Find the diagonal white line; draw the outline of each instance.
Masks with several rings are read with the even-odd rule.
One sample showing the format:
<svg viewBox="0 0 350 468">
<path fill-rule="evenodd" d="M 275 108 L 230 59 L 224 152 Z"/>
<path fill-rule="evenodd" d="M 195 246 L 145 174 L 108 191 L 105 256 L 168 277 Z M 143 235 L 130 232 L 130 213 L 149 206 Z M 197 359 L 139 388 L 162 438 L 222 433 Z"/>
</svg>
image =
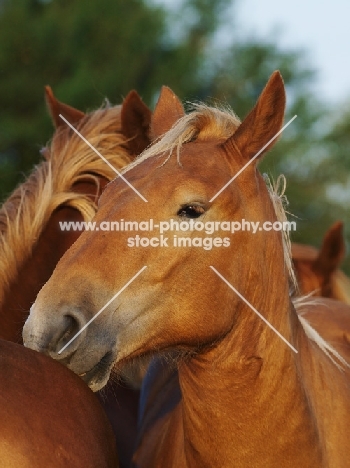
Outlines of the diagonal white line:
<svg viewBox="0 0 350 468">
<path fill-rule="evenodd" d="M 247 299 L 238 292 L 213 266 L 209 266 L 227 285 L 255 312 L 265 323 L 267 325 L 289 346 L 295 353 L 299 353 L 298 352 L 278 331 L 277 329 L 272 326 L 270 322 L 266 320 L 264 316 L 259 313 L 247 300 Z"/>
<path fill-rule="evenodd" d="M 143 201 L 148 202 L 148 200 L 120 173 L 102 154 L 78 131 L 71 125 L 65 117 L 60 114 L 59 113 L 59 117 L 78 135 L 96 154 L 125 182 Z"/>
<path fill-rule="evenodd" d="M 294 117 L 286 124 L 281 128 L 279 132 L 264 145 L 255 156 L 248 161 L 227 183 L 208 201 L 211 202 L 229 186 L 232 182 L 234 180 L 261 154 L 267 146 L 281 134 L 284 130 L 288 126 L 294 121 L 297 116 L 298 115 L 294 115 Z"/>
<path fill-rule="evenodd" d="M 66 343 L 58 353 L 59 354 L 61 354 L 79 335 L 98 317 L 114 300 L 147 268 L 147 266 L 144 266 L 111 298 L 86 324 L 79 330 L 73 338 Z"/>
</svg>

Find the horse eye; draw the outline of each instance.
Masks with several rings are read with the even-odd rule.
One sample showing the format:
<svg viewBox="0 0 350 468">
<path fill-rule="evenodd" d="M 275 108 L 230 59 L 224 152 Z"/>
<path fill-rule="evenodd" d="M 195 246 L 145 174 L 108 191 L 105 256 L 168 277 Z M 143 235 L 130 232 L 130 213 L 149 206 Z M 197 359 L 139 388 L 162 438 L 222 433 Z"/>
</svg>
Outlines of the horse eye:
<svg viewBox="0 0 350 468">
<path fill-rule="evenodd" d="M 201 206 L 197 205 L 189 205 L 181 208 L 177 213 L 178 216 L 186 218 L 197 218 L 201 216 L 201 215 L 205 213 L 205 209 Z"/>
</svg>

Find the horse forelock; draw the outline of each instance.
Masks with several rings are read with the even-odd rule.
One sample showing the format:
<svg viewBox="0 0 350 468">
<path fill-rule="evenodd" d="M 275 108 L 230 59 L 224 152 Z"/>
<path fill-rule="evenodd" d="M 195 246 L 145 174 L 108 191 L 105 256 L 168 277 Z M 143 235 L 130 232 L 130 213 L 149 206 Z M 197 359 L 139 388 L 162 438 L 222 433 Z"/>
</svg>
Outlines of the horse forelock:
<svg viewBox="0 0 350 468">
<path fill-rule="evenodd" d="M 150 158 L 167 154 L 169 158 L 176 151 L 178 161 L 180 164 L 180 151 L 183 145 L 192 141 L 202 141 L 215 140 L 223 142 L 235 133 L 241 122 L 231 109 L 227 108 L 211 107 L 201 103 L 190 103 L 190 112 L 179 119 L 170 130 L 163 135 L 148 148 L 126 168 L 121 172 L 125 173 Z"/>
<path fill-rule="evenodd" d="M 71 186 L 80 181 L 90 180 L 98 184 L 98 177 L 102 177 L 110 181 L 117 175 L 80 137 L 67 126 L 58 128 L 51 141 L 45 149 L 45 161 L 37 165 L 26 181 L 20 185 L 4 203 L 0 209 L 0 249 L 2 253 L 0 257 L 0 304 L 8 287 L 16 277 L 20 268 L 30 255 L 34 244 L 38 239 L 45 226 L 54 210 L 60 206 L 67 205 L 74 207 L 80 212 L 85 220 L 91 219 L 94 215 L 97 208 L 93 200 L 81 194 L 74 193 Z M 126 141 L 121 131 L 121 106 L 105 106 L 86 115 L 78 125 L 78 131 L 118 170 L 129 163 L 131 159 L 126 148 Z"/>
</svg>

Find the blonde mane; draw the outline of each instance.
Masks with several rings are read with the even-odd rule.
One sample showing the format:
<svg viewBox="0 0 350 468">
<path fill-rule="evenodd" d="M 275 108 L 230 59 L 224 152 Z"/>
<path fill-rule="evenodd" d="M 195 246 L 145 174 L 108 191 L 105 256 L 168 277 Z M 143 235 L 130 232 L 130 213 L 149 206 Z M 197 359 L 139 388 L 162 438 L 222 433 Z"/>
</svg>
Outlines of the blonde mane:
<svg viewBox="0 0 350 468">
<path fill-rule="evenodd" d="M 307 337 L 317 345 L 321 350 L 334 364 L 340 370 L 346 368 L 350 368 L 350 364 L 339 354 L 335 348 L 331 345 L 313 328 L 304 315 L 308 307 L 323 304 L 323 298 L 313 297 L 311 294 L 300 296 L 292 259 L 292 254 L 291 243 L 288 231 L 283 231 L 283 240 L 285 264 L 289 272 L 291 283 L 291 290 L 292 302 L 295 308 L 298 319 Z M 282 222 L 287 221 L 285 208 L 288 204 L 288 200 L 284 194 L 286 187 L 286 180 L 284 176 L 280 175 L 275 183 L 271 183 L 265 174 L 264 176 L 278 221 Z M 340 291 L 337 291 L 337 298 L 340 299 L 341 295 L 349 290 L 350 280 L 339 270 L 334 274 L 338 277 L 332 281 L 334 286 L 341 284 Z M 311 258 L 315 258 L 318 250 L 311 247 L 305 250 Z"/>
<path fill-rule="evenodd" d="M 94 216 L 97 208 L 95 203 L 87 197 L 76 193 L 72 190 L 72 185 L 80 181 L 90 179 L 98 185 L 97 175 L 111 180 L 116 176 L 115 172 L 75 133 L 67 126 L 62 126 L 57 129 L 51 141 L 43 151 L 46 159 L 37 166 L 25 182 L 18 187 L 0 209 L 0 305 L 3 301 L 5 292 L 11 283 L 17 277 L 19 269 L 29 257 L 35 244 L 54 210 L 61 205 L 71 206 L 78 210 L 86 221 Z M 120 169 L 131 161 L 126 148 L 126 141 L 121 132 L 121 106 L 111 106 L 107 105 L 84 116 L 77 127 L 78 131 L 117 169 Z"/>
<path fill-rule="evenodd" d="M 274 209 L 277 220 L 284 225 L 288 221 L 285 208 L 289 203 L 285 193 L 287 183 L 284 175 L 279 175 L 276 182 L 270 180 L 266 174 L 264 174 L 265 181 Z M 282 235 L 284 258 L 285 263 L 289 276 L 292 290 L 296 292 L 298 291 L 298 285 L 293 264 L 292 257 L 290 236 L 288 230 L 283 230 Z"/>
</svg>

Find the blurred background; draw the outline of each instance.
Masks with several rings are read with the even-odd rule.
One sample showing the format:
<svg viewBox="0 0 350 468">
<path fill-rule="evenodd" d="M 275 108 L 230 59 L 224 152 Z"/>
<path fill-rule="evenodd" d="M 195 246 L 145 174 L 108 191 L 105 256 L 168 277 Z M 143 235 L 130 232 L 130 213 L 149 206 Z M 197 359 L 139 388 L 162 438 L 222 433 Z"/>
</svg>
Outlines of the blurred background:
<svg viewBox="0 0 350 468">
<path fill-rule="evenodd" d="M 0 201 L 4 200 L 41 159 L 39 150 L 52 137 L 53 129 L 44 101 L 44 86 L 49 83 L 58 99 L 84 111 L 96 109 L 107 98 L 113 104 L 119 104 L 131 89 L 136 89 L 148 105 L 153 108 L 161 86 L 165 84 L 171 87 L 183 101 L 227 102 L 241 119 L 250 110 L 272 72 L 279 68 L 285 81 L 288 99 L 286 122 L 296 113 L 299 117 L 291 124 L 261 165 L 261 170 L 276 178 L 282 172 L 287 178 L 288 211 L 296 216 L 297 230 L 292 236 L 292 240 L 319 246 L 326 231 L 333 222 L 340 219 L 344 221 L 348 252 L 350 245 L 350 67 L 348 59 L 350 40 L 348 24 L 350 5 L 347 0 L 327 2 L 296 0 L 289 4 L 274 0 L 116 0 L 0 0 Z M 342 268 L 350 274 L 349 252 Z"/>
</svg>

